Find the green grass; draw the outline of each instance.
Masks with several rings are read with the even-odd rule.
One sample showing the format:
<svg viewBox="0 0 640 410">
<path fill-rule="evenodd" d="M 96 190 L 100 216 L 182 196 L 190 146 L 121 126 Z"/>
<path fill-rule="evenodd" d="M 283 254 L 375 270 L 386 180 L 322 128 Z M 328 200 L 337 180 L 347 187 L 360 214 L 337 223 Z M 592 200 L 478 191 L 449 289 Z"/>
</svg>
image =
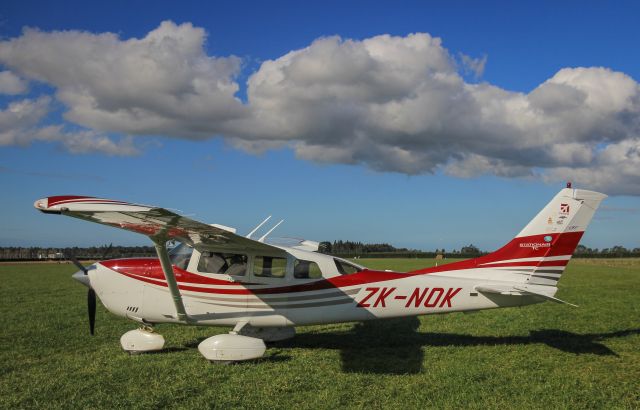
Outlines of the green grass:
<svg viewBox="0 0 640 410">
<path fill-rule="evenodd" d="M 211 365 L 200 356 L 196 345 L 205 338 L 228 329 L 161 325 L 156 328 L 168 341 L 162 353 L 130 356 L 121 351 L 118 338 L 136 325 L 110 314 L 99 304 L 96 337 L 88 336 L 85 289 L 70 278 L 74 266 L 63 264 L 0 265 L 0 303 L 2 322 L 0 361 L 0 408 L 58 407 L 69 408 L 159 407 L 186 408 L 433 408 L 640 408 L 640 260 L 573 260 L 561 282 L 558 297 L 580 305 L 580 309 L 551 303 L 465 315 L 460 313 L 364 323 L 301 327 L 295 339 L 270 346 L 263 360 L 233 365 Z M 360 259 L 359 263 L 377 268 L 408 270 L 434 263 L 426 260 Z"/>
</svg>

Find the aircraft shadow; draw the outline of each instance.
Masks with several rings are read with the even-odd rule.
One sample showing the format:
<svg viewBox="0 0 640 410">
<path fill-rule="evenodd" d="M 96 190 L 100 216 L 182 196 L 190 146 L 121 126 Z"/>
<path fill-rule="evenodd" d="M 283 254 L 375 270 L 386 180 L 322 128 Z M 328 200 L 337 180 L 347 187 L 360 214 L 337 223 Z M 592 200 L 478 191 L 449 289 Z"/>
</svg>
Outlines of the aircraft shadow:
<svg viewBox="0 0 640 410">
<path fill-rule="evenodd" d="M 640 329 L 630 329 L 604 333 L 579 334 L 556 329 L 550 329 L 531 331 L 528 336 L 475 336 L 466 334 L 444 333 L 417 333 L 420 322 L 414 317 L 357 323 L 351 332 L 339 333 L 303 333 L 290 340 L 278 343 L 279 347 L 318 348 L 339 349 L 341 355 L 343 371 L 348 372 L 391 374 L 411 374 L 421 372 L 424 356 L 423 347 L 460 346 L 458 347 L 543 344 L 564 352 L 576 354 L 590 354 L 604 356 L 617 356 L 617 354 L 600 342 L 610 339 L 640 334 Z"/>
<path fill-rule="evenodd" d="M 156 355 L 169 354 L 178 352 L 182 352 L 188 350 L 188 348 L 184 347 L 168 347 L 160 350 L 144 352 L 145 355 Z"/>
</svg>

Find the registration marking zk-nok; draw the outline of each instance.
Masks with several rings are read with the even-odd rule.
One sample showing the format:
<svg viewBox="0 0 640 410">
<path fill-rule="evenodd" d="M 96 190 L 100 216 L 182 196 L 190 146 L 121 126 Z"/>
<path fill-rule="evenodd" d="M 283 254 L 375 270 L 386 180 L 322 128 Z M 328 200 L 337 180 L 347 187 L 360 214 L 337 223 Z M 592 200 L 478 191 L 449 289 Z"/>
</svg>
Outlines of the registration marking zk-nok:
<svg viewBox="0 0 640 410">
<path fill-rule="evenodd" d="M 391 296 L 396 291 L 397 287 L 369 287 L 364 290 L 368 292 L 364 298 L 358 302 L 358 307 L 386 307 L 387 299 L 406 300 L 405 308 L 415 307 L 415 308 L 423 306 L 427 308 L 431 308 L 436 307 L 440 308 L 447 307 L 452 307 L 451 300 L 454 296 L 462 290 L 462 288 L 449 288 L 445 290 L 445 288 L 415 288 L 410 296 L 399 294 Z"/>
</svg>

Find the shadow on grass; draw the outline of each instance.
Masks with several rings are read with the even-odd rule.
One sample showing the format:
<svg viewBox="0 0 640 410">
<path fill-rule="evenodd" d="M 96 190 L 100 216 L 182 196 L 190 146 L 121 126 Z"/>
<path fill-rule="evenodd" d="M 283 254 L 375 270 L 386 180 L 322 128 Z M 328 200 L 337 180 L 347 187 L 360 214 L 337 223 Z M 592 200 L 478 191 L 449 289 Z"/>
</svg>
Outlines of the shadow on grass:
<svg viewBox="0 0 640 410">
<path fill-rule="evenodd" d="M 160 350 L 144 352 L 145 355 L 154 354 L 152 355 L 162 354 L 166 354 L 180 352 L 187 350 L 189 350 L 185 347 L 167 347 L 169 348 L 164 348 Z"/>
<path fill-rule="evenodd" d="M 293 339 L 277 344 L 281 347 L 318 348 L 339 349 L 341 353 L 342 365 L 344 372 L 380 373 L 385 374 L 406 374 L 421 372 L 424 355 L 422 348 L 427 347 L 460 346 L 458 347 L 544 344 L 564 352 L 576 354 L 591 354 L 603 356 L 617 356 L 617 354 L 600 342 L 610 339 L 640 334 L 640 329 L 630 329 L 605 333 L 580 334 L 554 329 L 531 331 L 528 336 L 478 336 L 450 333 L 417 333 L 419 321 L 416 317 L 367 322 L 356 324 L 352 331 L 344 333 L 315 333 L 299 334 Z"/>
<path fill-rule="evenodd" d="M 186 348 L 193 349 L 197 349 L 200 343 L 208 338 L 209 336 L 205 337 L 199 337 L 195 339 L 184 344 L 185 349 Z"/>
</svg>

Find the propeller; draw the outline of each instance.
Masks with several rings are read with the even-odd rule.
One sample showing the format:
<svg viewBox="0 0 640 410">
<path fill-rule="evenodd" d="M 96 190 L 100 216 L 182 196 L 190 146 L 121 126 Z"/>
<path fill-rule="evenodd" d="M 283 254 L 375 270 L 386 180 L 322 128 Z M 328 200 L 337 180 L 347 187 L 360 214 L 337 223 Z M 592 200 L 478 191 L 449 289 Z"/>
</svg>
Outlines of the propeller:
<svg viewBox="0 0 640 410">
<path fill-rule="evenodd" d="M 90 334 L 93 336 L 94 334 L 95 325 L 96 305 L 96 296 L 95 291 L 91 288 L 89 288 L 87 296 L 88 313 L 89 317 Z"/>
<path fill-rule="evenodd" d="M 88 286 L 87 301 L 89 321 L 90 333 L 93 337 L 95 328 L 96 302 L 96 292 L 92 289 L 88 280 L 81 280 L 86 278 L 80 278 L 76 277 L 77 274 L 73 276 L 80 281 Z M 74 254 L 64 256 L 73 263 L 79 270 L 83 272 L 83 276 L 88 276 L 88 269 L 78 261 Z M 107 250 L 110 251 L 111 248 L 111 244 Z"/>
<path fill-rule="evenodd" d="M 107 258 L 111 253 L 113 247 L 113 243 L 109 243 L 111 244 L 109 246 L 105 248 L 105 250 L 102 255 L 100 259 L 101 260 L 103 260 Z"/>
</svg>

